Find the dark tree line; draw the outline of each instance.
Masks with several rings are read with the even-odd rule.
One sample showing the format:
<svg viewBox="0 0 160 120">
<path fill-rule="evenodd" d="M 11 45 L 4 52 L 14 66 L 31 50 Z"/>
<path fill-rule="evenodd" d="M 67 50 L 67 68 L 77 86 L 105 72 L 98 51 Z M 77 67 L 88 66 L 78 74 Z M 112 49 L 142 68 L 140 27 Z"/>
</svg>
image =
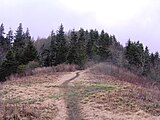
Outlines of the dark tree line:
<svg viewBox="0 0 160 120">
<path fill-rule="evenodd" d="M 15 33 L 15 35 L 13 35 L 13 31 L 10 29 L 8 33 L 8 34 L 5 35 L 4 31 L 4 27 L 2 23 L 0 27 L 0 81 L 2 81 L 6 79 L 6 77 L 10 76 L 12 74 L 16 73 L 20 71 L 21 66 L 26 65 L 31 61 L 38 59 L 37 55 L 37 51 L 33 44 L 33 41 L 31 40 L 31 36 L 30 36 L 28 28 L 27 28 L 26 32 L 23 32 L 22 24 L 20 23 L 18 28 L 17 29 Z"/>
<path fill-rule="evenodd" d="M 116 65 L 120 67 L 124 67 L 129 69 L 137 73 L 137 74 L 146 76 L 151 79 L 159 81 L 160 79 L 159 72 L 160 74 L 160 60 L 158 52 L 154 53 L 150 53 L 147 46 L 144 48 L 143 44 L 139 42 L 133 42 L 129 40 L 124 48 L 116 39 L 115 35 L 110 35 L 103 30 L 100 32 L 92 29 L 89 31 L 82 28 L 77 31 L 73 29 L 67 33 L 64 32 L 64 28 L 62 24 L 60 25 L 59 29 L 55 32 L 52 30 L 48 38 L 39 38 L 35 41 L 32 41 L 28 28 L 25 33 L 23 31 L 22 24 L 19 24 L 14 36 L 11 28 L 7 34 L 4 33 L 4 27 L 1 23 L 0 30 L 0 81 L 4 80 L 8 76 L 15 73 L 19 73 L 20 69 L 32 61 L 36 61 L 42 66 L 54 66 L 65 63 L 68 64 L 78 64 L 82 70 L 86 62 L 91 61 L 99 62 L 106 61 Z"/>
<path fill-rule="evenodd" d="M 143 75 L 149 77 L 151 79 L 153 79 L 157 81 L 160 81 L 160 62 L 159 53 L 157 52 L 154 54 L 149 52 L 148 46 L 144 48 L 143 44 L 138 41 L 139 42 L 132 42 L 129 40 L 126 46 L 125 55 L 126 58 L 128 62 L 128 68 L 134 71 L 136 71 L 141 75 Z"/>
<path fill-rule="evenodd" d="M 99 34 L 97 30 L 92 30 L 88 31 L 81 28 L 81 29 L 77 31 L 73 30 L 66 34 L 65 34 L 64 30 L 63 25 L 61 25 L 58 31 L 55 33 L 52 31 L 50 36 L 46 39 L 43 41 L 50 41 L 41 45 L 41 47 L 38 52 L 39 54 L 42 65 L 47 66 L 49 66 L 61 64 L 63 63 L 76 64 L 83 68 L 84 65 L 86 61 L 95 59 L 98 60 L 104 61 L 108 59 L 107 58 L 111 57 L 110 49 L 109 47 L 113 45 L 112 43 L 117 42 L 116 40 L 113 42 L 113 36 L 109 36 L 108 34 L 103 31 Z M 39 40 L 38 42 L 37 40 L 35 44 L 38 44 Z M 120 47 L 120 44 L 116 44 L 119 45 Z"/>
</svg>

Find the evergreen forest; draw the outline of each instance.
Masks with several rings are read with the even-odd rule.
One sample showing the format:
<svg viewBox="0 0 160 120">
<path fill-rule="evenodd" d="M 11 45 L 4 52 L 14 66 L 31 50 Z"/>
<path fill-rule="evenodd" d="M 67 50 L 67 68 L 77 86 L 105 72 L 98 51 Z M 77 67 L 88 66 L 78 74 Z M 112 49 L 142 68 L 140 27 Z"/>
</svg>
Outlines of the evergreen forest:
<svg viewBox="0 0 160 120">
<path fill-rule="evenodd" d="M 152 80 L 156 82 L 160 82 L 160 58 L 158 52 L 154 53 L 150 52 L 148 47 L 143 45 L 143 43 L 136 41 L 137 42 L 130 40 L 126 41 L 126 45 L 122 46 L 118 40 L 116 39 L 115 35 L 111 35 L 104 31 L 105 30 L 99 31 L 95 29 L 85 30 L 81 27 L 78 31 L 74 29 L 67 32 L 64 31 L 64 27 L 61 23 L 57 31 L 52 30 L 50 34 L 47 38 L 39 38 L 35 41 L 30 35 L 28 27 L 26 31 L 23 30 L 22 22 L 20 23 L 16 31 L 13 31 L 11 28 L 7 33 L 3 24 L 0 25 L 0 83 L 6 80 L 10 75 L 17 74 L 21 74 L 27 69 L 33 69 L 37 67 L 43 67 L 56 66 L 60 64 L 74 64 L 79 66 L 79 69 L 85 69 L 86 63 L 92 61 L 96 63 L 103 62 L 107 62 L 115 65 L 121 68 L 125 68 L 140 76 L 143 76 L 150 80 Z"/>
</svg>

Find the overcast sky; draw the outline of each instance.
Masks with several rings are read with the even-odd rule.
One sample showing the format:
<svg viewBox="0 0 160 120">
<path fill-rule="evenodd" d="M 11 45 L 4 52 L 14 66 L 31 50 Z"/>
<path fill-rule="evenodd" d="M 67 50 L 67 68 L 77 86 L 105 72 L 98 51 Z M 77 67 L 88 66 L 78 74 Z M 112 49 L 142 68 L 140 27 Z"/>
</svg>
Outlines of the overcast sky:
<svg viewBox="0 0 160 120">
<path fill-rule="evenodd" d="M 3 23 L 5 27 L 5 32 L 8 32 L 10 26 L 15 32 L 20 22 L 21 24 L 22 22 L 24 30 L 28 27 L 32 36 L 36 39 L 38 36 L 43 37 L 47 37 L 50 33 L 52 29 L 56 31 L 61 23 L 65 26 L 65 31 L 75 28 L 77 31 L 81 27 L 85 29 L 94 29 L 101 30 L 103 29 L 110 34 L 114 34 L 117 38 L 123 45 L 127 42 L 129 38 L 134 41 L 138 41 L 138 40 L 148 46 L 151 52 L 160 51 L 160 0 L 0 0 L 0 24 Z"/>
</svg>

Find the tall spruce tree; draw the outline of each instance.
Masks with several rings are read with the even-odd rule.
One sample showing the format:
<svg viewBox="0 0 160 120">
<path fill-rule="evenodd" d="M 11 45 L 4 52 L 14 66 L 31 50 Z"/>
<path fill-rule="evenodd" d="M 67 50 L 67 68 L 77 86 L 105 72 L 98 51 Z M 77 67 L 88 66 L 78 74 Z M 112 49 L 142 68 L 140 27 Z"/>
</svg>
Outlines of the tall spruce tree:
<svg viewBox="0 0 160 120">
<path fill-rule="evenodd" d="M 56 56 L 56 64 L 59 64 L 67 62 L 66 61 L 68 52 L 66 38 L 65 40 L 64 28 L 62 24 L 61 23 L 59 30 L 57 31 L 56 40 L 57 47 Z"/>
<path fill-rule="evenodd" d="M 25 39 L 23 30 L 22 25 L 20 22 L 19 26 L 16 31 L 15 36 L 14 42 L 13 45 L 13 51 L 14 49 L 16 60 L 20 63 L 18 64 L 24 64 L 22 63 L 21 63 L 23 54 L 23 52 L 25 45 Z"/>
<path fill-rule="evenodd" d="M 144 69 L 145 61 L 144 48 L 142 43 L 139 43 L 139 40 L 136 44 L 137 49 L 136 54 L 137 62 L 136 60 L 137 64 L 137 67 L 140 68 L 140 73 L 143 74 Z"/>
<path fill-rule="evenodd" d="M 51 63 L 50 50 L 43 44 L 41 48 L 40 47 L 41 51 L 40 53 L 41 59 L 40 57 L 42 65 L 48 67 L 46 66 L 51 66 Z"/>
<path fill-rule="evenodd" d="M 15 36 L 14 44 L 13 45 L 14 49 L 17 49 L 24 48 L 25 44 L 24 39 L 25 39 L 23 30 L 22 25 L 22 23 L 20 23 L 16 31 Z"/>
<path fill-rule="evenodd" d="M 84 29 L 81 28 L 78 33 L 79 33 L 78 41 L 77 45 L 79 46 L 77 46 L 78 50 L 78 58 L 77 56 L 78 61 L 77 61 L 79 66 L 82 68 L 83 68 L 87 58 L 86 45 L 85 37 L 85 33 Z"/>
<path fill-rule="evenodd" d="M 14 36 L 13 35 L 13 31 L 10 29 L 12 28 L 10 28 L 6 36 L 8 46 L 10 49 L 13 42 Z"/>
<path fill-rule="evenodd" d="M 151 64 L 150 63 L 151 59 L 150 61 L 150 56 L 149 52 L 148 47 L 146 47 L 144 53 L 144 64 L 143 75 L 147 76 L 150 72 L 150 66 Z"/>
<path fill-rule="evenodd" d="M 70 44 L 69 48 L 69 52 L 67 58 L 68 63 L 73 64 L 71 63 L 75 64 L 78 64 L 78 51 L 79 53 L 77 46 L 78 48 L 78 37 L 76 32 L 75 31 L 74 29 L 71 33 Z"/>
<path fill-rule="evenodd" d="M 50 56 L 51 66 L 54 65 L 56 65 L 56 56 L 57 52 L 56 54 L 57 50 L 56 37 L 56 36 L 53 30 L 51 32 L 51 37 L 50 35 L 51 39 L 50 52 Z"/>
<path fill-rule="evenodd" d="M 127 59 L 129 64 L 132 65 L 137 66 L 138 61 L 137 63 L 137 55 L 138 57 L 137 53 L 138 55 L 137 50 L 136 44 L 134 41 L 134 43 L 129 40 L 126 47 L 126 52 L 125 53 L 126 59 Z"/>
<path fill-rule="evenodd" d="M 4 33 L 5 35 L 4 31 L 4 27 L 3 22 L 0 26 L 0 46 L 2 47 L 4 43 Z"/>
<path fill-rule="evenodd" d="M 24 43 L 25 45 L 23 49 L 21 58 L 20 59 L 20 63 L 25 65 L 29 63 L 31 61 L 38 59 L 37 57 L 38 57 L 37 51 L 33 44 L 33 40 L 32 42 L 30 34 L 29 31 L 29 29 L 27 28 L 26 32 L 24 34 Z"/>
<path fill-rule="evenodd" d="M 37 58 L 38 56 L 37 55 L 37 51 L 33 44 L 33 43 L 29 38 L 28 42 L 27 42 L 25 47 L 24 48 L 23 54 L 21 59 L 21 63 L 25 65 L 26 64 L 27 64 L 31 61 L 33 61 L 39 58 Z"/>
<path fill-rule="evenodd" d="M 25 44 L 31 40 L 31 36 L 29 32 L 29 28 L 28 27 L 26 31 L 23 35 L 24 39 L 24 44 Z"/>
<path fill-rule="evenodd" d="M 110 52 L 108 48 L 109 40 L 109 35 L 102 30 L 99 38 L 98 45 L 98 54 L 101 58 L 102 61 L 103 59 L 103 61 L 107 59 L 110 55 Z"/>
<path fill-rule="evenodd" d="M 4 34 L 4 27 L 2 23 L 0 26 L 0 65 L 2 63 L 5 57 L 5 52 L 6 52 L 4 48 L 5 40 L 4 36 L 5 32 Z"/>
<path fill-rule="evenodd" d="M 89 59 L 93 59 L 93 56 L 95 56 L 97 51 L 96 46 L 96 42 L 98 38 L 97 39 L 97 35 L 96 31 L 90 30 L 88 39 L 87 44 L 87 54 L 89 58 Z"/>
</svg>

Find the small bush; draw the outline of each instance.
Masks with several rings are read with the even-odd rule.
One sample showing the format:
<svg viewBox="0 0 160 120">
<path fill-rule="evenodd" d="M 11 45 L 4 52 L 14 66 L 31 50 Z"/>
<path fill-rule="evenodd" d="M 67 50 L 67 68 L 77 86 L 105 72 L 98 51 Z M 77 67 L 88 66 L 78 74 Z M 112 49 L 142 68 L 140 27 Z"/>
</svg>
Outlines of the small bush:
<svg viewBox="0 0 160 120">
<path fill-rule="evenodd" d="M 30 61 L 27 65 L 20 65 L 19 64 L 17 73 L 21 76 L 33 75 L 32 74 L 32 70 L 33 70 L 38 67 L 39 67 L 39 63 L 34 61 Z"/>
<path fill-rule="evenodd" d="M 17 73 L 20 74 L 25 73 L 26 69 L 26 65 L 19 65 L 18 68 Z"/>
<path fill-rule="evenodd" d="M 32 72 L 34 69 L 39 67 L 40 66 L 38 62 L 33 61 L 29 62 L 26 66 L 25 73 L 26 76 L 31 75 L 34 73 Z"/>
<path fill-rule="evenodd" d="M 80 66 L 73 64 L 62 64 L 58 65 L 54 67 L 53 68 L 55 72 L 72 72 L 80 68 L 78 67 Z"/>
<path fill-rule="evenodd" d="M 85 63 L 84 68 L 85 69 L 89 68 L 95 65 L 97 63 L 93 61 L 89 61 Z"/>
<path fill-rule="evenodd" d="M 32 71 L 33 76 L 34 75 L 39 74 L 46 74 L 47 73 L 48 74 L 54 72 L 53 68 L 51 67 L 40 67 L 38 68 L 37 68 L 33 70 Z"/>
<path fill-rule="evenodd" d="M 31 69 L 32 70 L 36 68 L 40 67 L 39 63 L 34 61 L 29 62 L 26 66 L 26 69 Z"/>
</svg>

